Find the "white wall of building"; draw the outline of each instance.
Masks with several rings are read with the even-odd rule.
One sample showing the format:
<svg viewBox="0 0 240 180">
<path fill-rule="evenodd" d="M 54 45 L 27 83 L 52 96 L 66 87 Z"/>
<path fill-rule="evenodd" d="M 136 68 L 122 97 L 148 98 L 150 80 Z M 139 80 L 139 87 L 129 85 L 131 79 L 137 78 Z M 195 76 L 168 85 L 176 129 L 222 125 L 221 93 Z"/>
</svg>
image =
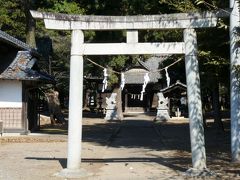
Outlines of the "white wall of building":
<svg viewBox="0 0 240 180">
<path fill-rule="evenodd" d="M 13 80 L 0 80 L 0 108 L 4 108 L 8 107 L 17 108 L 22 107 L 22 83 L 21 81 Z"/>
</svg>

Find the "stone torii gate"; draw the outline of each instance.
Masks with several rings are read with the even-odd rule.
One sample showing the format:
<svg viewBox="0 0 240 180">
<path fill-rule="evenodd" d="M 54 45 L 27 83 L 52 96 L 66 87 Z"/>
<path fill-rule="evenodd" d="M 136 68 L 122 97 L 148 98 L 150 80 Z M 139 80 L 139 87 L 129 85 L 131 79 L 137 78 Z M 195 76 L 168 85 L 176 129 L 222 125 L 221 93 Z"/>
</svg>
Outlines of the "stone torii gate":
<svg viewBox="0 0 240 180">
<path fill-rule="evenodd" d="M 239 44 L 239 34 L 238 30 L 240 26 L 240 21 L 239 23 L 240 18 L 239 1 L 237 0 L 230 0 L 230 7 L 232 10 L 230 14 L 230 25 L 229 29 L 230 39 L 230 87 L 231 117 L 231 147 L 232 161 L 240 163 L 240 106 L 239 83 L 237 79 L 238 73 L 234 67 L 235 66 L 239 66 L 240 64 L 240 48 L 238 44 Z"/>
<path fill-rule="evenodd" d="M 185 62 L 187 86 L 188 101 L 190 125 L 190 132 L 193 170 L 200 171 L 206 169 L 206 159 L 204 133 L 202 114 L 202 109 L 200 87 L 200 82 L 197 57 L 197 38 L 194 28 L 198 28 L 215 27 L 217 22 L 217 15 L 211 12 L 197 13 L 184 13 L 164 15 L 134 16 L 94 16 L 74 15 L 47 13 L 43 12 L 31 11 L 32 16 L 37 19 L 43 19 L 47 29 L 64 30 L 72 30 L 70 69 L 70 84 L 69 107 L 68 151 L 67 160 L 67 168 L 62 170 L 59 175 L 66 177 L 79 177 L 84 176 L 84 171 L 81 167 L 81 152 L 82 130 L 82 100 L 83 78 L 83 55 L 98 55 L 141 54 L 185 54 Z M 138 43 L 138 30 L 144 29 L 184 29 L 184 42 L 154 43 Z M 126 43 L 84 43 L 84 36 L 83 31 L 86 30 L 127 30 Z"/>
</svg>

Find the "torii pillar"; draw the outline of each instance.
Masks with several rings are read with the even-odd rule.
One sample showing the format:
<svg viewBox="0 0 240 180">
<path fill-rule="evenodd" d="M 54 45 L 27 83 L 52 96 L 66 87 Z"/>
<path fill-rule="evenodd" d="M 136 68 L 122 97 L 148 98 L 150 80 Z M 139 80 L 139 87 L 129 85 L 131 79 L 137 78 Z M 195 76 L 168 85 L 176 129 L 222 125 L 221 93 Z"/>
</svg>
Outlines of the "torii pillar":
<svg viewBox="0 0 240 180">
<path fill-rule="evenodd" d="M 240 162 L 240 91 L 239 93 L 240 82 L 238 82 L 237 75 L 236 68 L 235 70 L 234 66 L 239 66 L 240 64 L 240 48 L 238 44 L 239 38 L 239 31 L 238 33 L 236 29 L 240 27 L 239 5 L 238 0 L 230 0 L 230 8 L 232 8 L 232 10 L 230 16 L 230 26 L 229 30 L 230 34 L 230 90 L 231 112 L 231 147 L 232 161 L 235 162 Z"/>
<path fill-rule="evenodd" d="M 189 118 L 191 143 L 192 159 L 193 169 L 190 169 L 190 173 L 194 173 L 194 172 L 198 173 L 205 169 L 206 169 L 206 153 L 205 149 L 204 130 L 203 124 L 202 105 L 201 101 L 200 82 L 199 70 L 197 56 L 197 37 L 195 29 L 184 29 L 185 55 L 185 62 L 186 76 L 187 88 L 188 104 Z"/>
<path fill-rule="evenodd" d="M 80 30 L 73 30 L 71 40 L 71 47 L 70 70 L 70 79 L 69 106 L 68 135 L 68 143 L 67 168 L 63 170 L 55 175 L 60 176 L 71 178 L 78 178 L 84 176 L 88 174 L 85 170 L 81 168 L 81 149 L 82 141 L 81 143 L 82 137 L 82 105 L 83 83 L 83 56 L 81 52 L 81 47 L 84 42 L 84 33 Z"/>
</svg>

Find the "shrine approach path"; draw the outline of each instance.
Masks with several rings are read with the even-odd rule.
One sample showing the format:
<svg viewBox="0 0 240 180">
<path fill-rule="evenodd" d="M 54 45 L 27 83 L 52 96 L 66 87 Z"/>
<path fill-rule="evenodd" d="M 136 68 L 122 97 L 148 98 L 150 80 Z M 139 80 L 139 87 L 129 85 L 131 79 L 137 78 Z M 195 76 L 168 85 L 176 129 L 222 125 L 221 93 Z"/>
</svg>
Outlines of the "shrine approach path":
<svg viewBox="0 0 240 180">
<path fill-rule="evenodd" d="M 149 116 L 142 115 L 138 116 L 135 115 L 131 116 L 126 116 L 120 127 L 117 132 L 113 136 L 107 147 L 101 160 L 100 161 L 105 164 L 100 169 L 99 173 L 97 173 L 95 177 L 101 179 L 159 179 L 184 179 L 178 172 L 186 170 L 184 168 L 173 165 L 170 159 L 176 159 L 176 151 L 169 151 L 166 147 L 166 143 L 162 140 L 161 133 L 158 128 L 153 121 L 153 117 Z M 191 163 L 190 155 L 188 159 Z"/>
</svg>

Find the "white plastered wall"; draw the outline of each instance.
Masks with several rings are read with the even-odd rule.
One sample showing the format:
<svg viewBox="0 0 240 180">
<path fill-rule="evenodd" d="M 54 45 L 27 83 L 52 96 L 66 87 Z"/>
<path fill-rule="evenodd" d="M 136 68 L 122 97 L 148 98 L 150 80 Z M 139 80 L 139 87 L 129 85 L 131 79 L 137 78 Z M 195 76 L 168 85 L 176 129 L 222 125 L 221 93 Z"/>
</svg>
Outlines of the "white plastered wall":
<svg viewBox="0 0 240 180">
<path fill-rule="evenodd" d="M 0 80 L 0 108 L 22 108 L 22 83 L 21 81 L 13 80 Z"/>
</svg>

